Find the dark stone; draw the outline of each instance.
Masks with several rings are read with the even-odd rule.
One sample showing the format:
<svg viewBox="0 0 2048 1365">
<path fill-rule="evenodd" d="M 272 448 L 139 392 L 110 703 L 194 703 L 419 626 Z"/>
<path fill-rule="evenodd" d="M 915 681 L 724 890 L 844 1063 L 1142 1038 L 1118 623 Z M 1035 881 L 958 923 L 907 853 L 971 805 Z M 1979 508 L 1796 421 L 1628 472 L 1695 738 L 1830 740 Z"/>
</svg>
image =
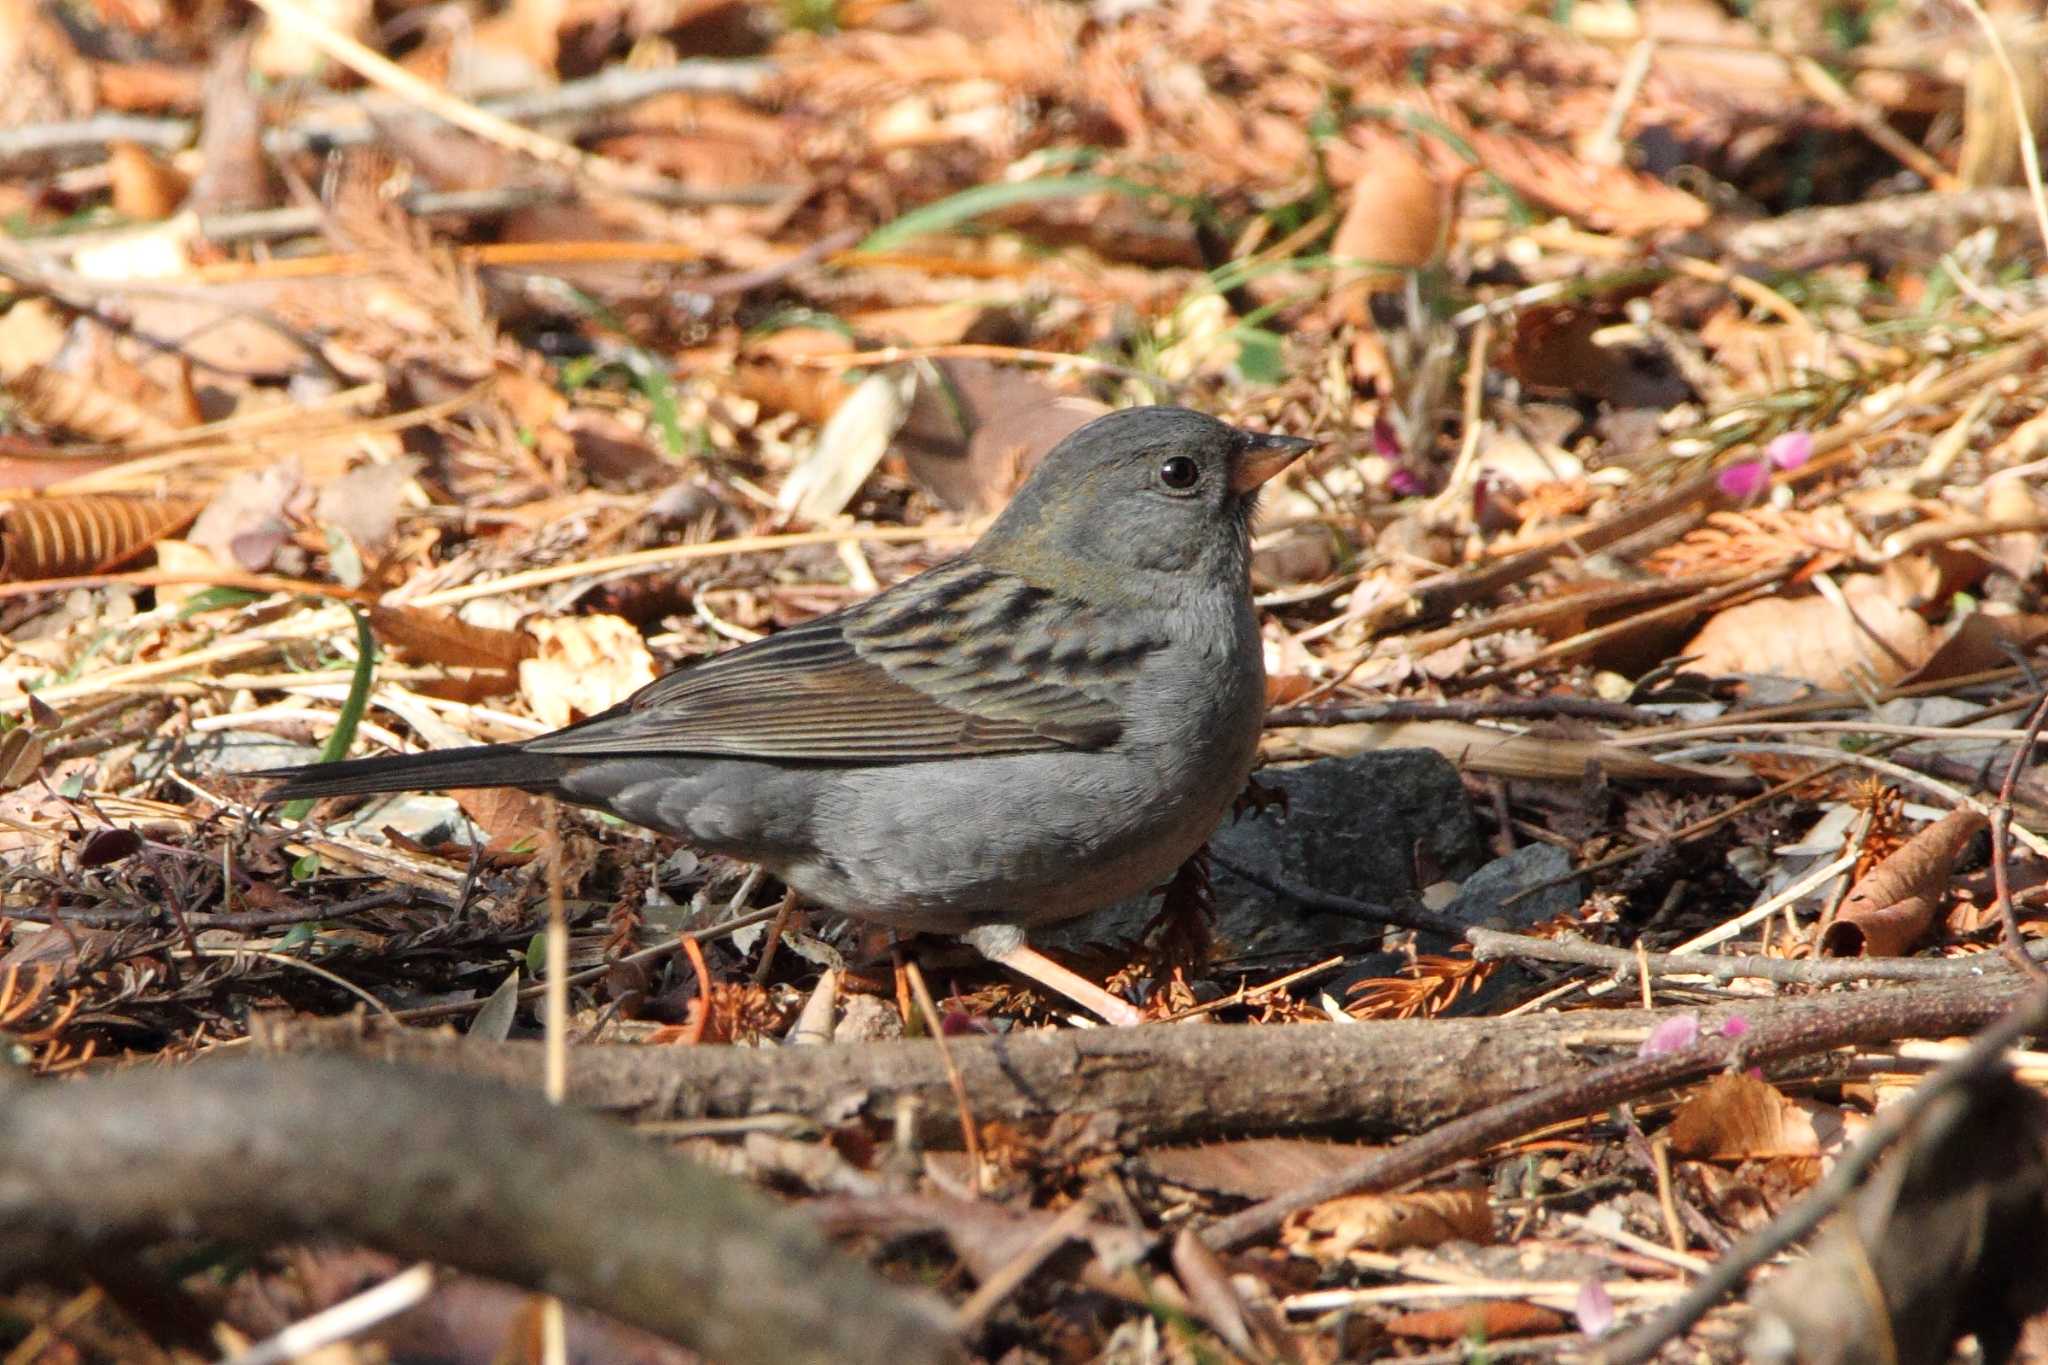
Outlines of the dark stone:
<svg viewBox="0 0 2048 1365">
<path fill-rule="evenodd" d="M 1571 876 L 1571 855 L 1552 844 L 1529 844 L 1492 861 L 1467 878 L 1442 914 L 1465 926 L 1519 932 L 1576 910 L 1584 898 L 1584 878 Z M 1448 1012 L 1452 1017 L 1495 1013 L 1500 1006 L 1526 997 L 1543 986 L 1543 978 L 1520 963 L 1503 963 L 1474 991 L 1458 999 Z M 1446 935 L 1420 935 L 1420 952 L 1447 953 L 1451 945 Z M 1526 889 L 1531 893 L 1510 903 L 1510 898 Z M 1543 884 L 1562 878 L 1555 886 Z"/>
<path fill-rule="evenodd" d="M 1462 783 L 1453 765 L 1433 749 L 1382 750 L 1258 772 L 1256 781 L 1285 795 L 1286 805 L 1244 813 L 1218 830 L 1210 843 L 1222 860 L 1308 888 L 1370 901 L 1414 903 L 1419 893 L 1414 870 L 1418 860 L 1454 879 L 1477 868 L 1484 853 Z M 1213 868 L 1219 947 L 1233 957 L 1335 952 L 1345 945 L 1378 942 L 1379 930 L 1357 918 L 1315 913 L 1239 877 L 1219 865 Z M 1033 943 L 1058 947 L 1137 939 L 1160 905 L 1155 896 L 1129 901 L 1075 921 L 1032 932 Z"/>
</svg>

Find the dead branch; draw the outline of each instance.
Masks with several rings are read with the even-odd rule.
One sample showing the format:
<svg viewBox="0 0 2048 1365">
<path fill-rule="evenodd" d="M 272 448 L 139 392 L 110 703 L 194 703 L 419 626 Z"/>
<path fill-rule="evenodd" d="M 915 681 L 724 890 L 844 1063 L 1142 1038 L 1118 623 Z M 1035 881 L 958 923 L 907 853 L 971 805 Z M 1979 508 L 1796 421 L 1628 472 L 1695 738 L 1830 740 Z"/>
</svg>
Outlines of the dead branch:
<svg viewBox="0 0 2048 1365">
<path fill-rule="evenodd" d="M 1722 983 L 1744 978 L 1811 986 L 1872 980 L 1945 981 L 1986 980 L 2017 986 L 2009 959 L 1990 953 L 1951 958 L 1915 958 L 1797 959 L 1705 954 L 1636 953 L 1628 949 L 1598 945 L 1578 938 L 1544 939 L 1486 929 L 1470 929 L 1465 934 L 1480 961 L 1515 959 L 1592 966 L 1624 979 L 1634 979 L 1646 964 L 1653 978 L 1703 976 Z M 2048 943 L 2035 946 L 2035 953 L 2048 953 Z"/>
<path fill-rule="evenodd" d="M 1636 1058 L 1549 1081 L 1433 1129 L 1417 1138 L 1219 1221 L 1203 1233 L 1212 1246 L 1230 1247 L 1271 1232 L 1294 1212 L 1349 1193 L 1389 1189 L 1547 1125 L 1595 1113 L 1615 1104 L 1701 1079 L 1731 1065 L 1750 1066 L 1799 1057 L 1854 1044 L 1867 1044 L 1934 1032 L 1942 1034 L 1978 1029 L 2001 1017 L 2019 996 L 2017 990 L 1946 986 L 1898 988 L 1744 1013 L 1745 1029 L 1730 1036 L 1702 1028 L 1702 1041 L 1679 1050 Z"/>
<path fill-rule="evenodd" d="M 1599 1074 L 1598 1064 L 1629 1056 L 1653 1027 L 1681 1011 L 1615 1011 L 1520 1017 L 1513 1021 L 1448 1019 L 1251 1028 L 1198 1025 L 1056 1032 L 948 1040 L 972 1111 L 978 1120 L 1040 1125 L 1066 1113 L 1115 1113 L 1126 1139 L 1153 1141 L 1334 1128 L 1371 1134 L 1419 1133 L 1542 1087 Z M 890 1122 L 906 1100 L 915 1104 L 920 1139 L 934 1146 L 958 1143 L 957 1106 L 937 1050 L 929 1041 L 888 1041 L 776 1050 L 594 1046 L 575 1051 L 569 1083 L 570 1101 L 645 1118 L 730 1118 L 793 1113 L 836 1125 L 860 1114 Z M 1982 983 L 1796 1001 L 1762 1001 L 1698 1012 L 1707 1033 L 1738 1012 L 1756 1034 L 1795 1040 L 1752 1061 L 1784 1060 L 1845 1044 L 1909 1036 L 1938 1019 L 1941 1033 L 1971 1028 L 1997 1016 L 2016 990 Z M 334 1050 L 538 1087 L 543 1065 L 538 1043 L 473 1043 L 448 1034 L 291 1023 L 258 1024 L 257 1045 L 274 1050 Z M 1633 1093 L 1679 1082 L 1666 1078 Z"/>
<path fill-rule="evenodd" d="M 663 1154 L 611 1124 L 485 1080 L 391 1069 L 336 1056 L 226 1061 L 55 1085 L 0 1081 L 0 1284 L 138 1240 L 200 1236 L 264 1242 L 337 1235 L 412 1259 L 427 1259 L 567 1298 L 726 1362 L 941 1362 L 956 1355 L 936 1313 L 828 1246 L 811 1225 L 725 1178 Z"/>
<path fill-rule="evenodd" d="M 770 64 L 756 60 L 696 58 L 648 69 L 612 68 L 588 78 L 502 98 L 479 101 L 479 106 L 503 118 L 529 123 L 596 114 L 671 92 L 756 96 L 774 75 Z M 113 141 L 133 142 L 168 154 L 189 145 L 197 131 L 197 119 L 140 117 L 126 114 L 101 114 L 79 120 L 34 124 L 0 133 L 0 164 L 58 153 L 100 150 Z M 395 117 L 407 111 L 403 102 L 377 91 L 332 102 L 317 113 L 264 133 L 264 149 L 274 157 L 368 143 L 378 137 L 376 119 Z"/>
</svg>

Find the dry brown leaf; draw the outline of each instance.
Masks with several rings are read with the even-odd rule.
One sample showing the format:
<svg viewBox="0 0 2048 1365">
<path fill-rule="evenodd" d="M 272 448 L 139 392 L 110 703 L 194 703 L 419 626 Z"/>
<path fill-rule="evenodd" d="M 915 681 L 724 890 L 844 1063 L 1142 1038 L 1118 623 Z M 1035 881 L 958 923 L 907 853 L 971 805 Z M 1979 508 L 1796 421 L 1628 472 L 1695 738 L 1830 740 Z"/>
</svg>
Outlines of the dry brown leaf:
<svg viewBox="0 0 2048 1365">
<path fill-rule="evenodd" d="M 40 769 L 46 741 L 37 726 L 21 725 L 0 733 L 0 792 L 10 791 L 29 781 Z"/>
<path fill-rule="evenodd" d="M 497 863 L 518 865 L 531 861 L 539 849 L 546 816 L 545 798 L 511 788 L 456 789 L 452 794 L 457 803 L 486 836 L 484 855 Z"/>
<path fill-rule="evenodd" d="M 290 534 L 287 512 L 304 491 L 298 471 L 289 465 L 278 464 L 240 474 L 228 482 L 205 507 L 187 538 L 222 561 L 252 572 L 267 568 Z"/>
<path fill-rule="evenodd" d="M 1962 807 L 1927 828 L 1878 864 L 1851 889 L 1821 941 L 1822 953 L 1832 956 L 1895 957 L 1910 951 L 1929 928 L 1939 906 L 1947 899 L 1955 861 L 1988 820 L 1974 808 Z"/>
<path fill-rule="evenodd" d="M 1627 236 L 1696 228 L 1708 221 L 1708 207 L 1698 198 L 1624 166 L 1594 166 L 1518 133 L 1494 129 L 1473 129 L 1464 134 L 1486 170 L 1498 176 L 1523 197 L 1597 229 Z"/>
<path fill-rule="evenodd" d="M 101 572 L 140 555 L 161 538 L 181 528 L 199 513 L 199 503 L 188 500 L 99 495 L 18 500 L 0 505 L 0 582 L 33 581 Z"/>
<path fill-rule="evenodd" d="M 1282 1245 L 1295 1254 L 1327 1264 L 1340 1261 L 1353 1250 L 1385 1251 L 1437 1245 L 1453 1239 L 1487 1243 L 1494 1237 L 1487 1191 L 1480 1186 L 1393 1194 L 1354 1195 L 1320 1204 L 1291 1218 L 1281 1232 Z"/>
<path fill-rule="evenodd" d="M 338 526 L 366 556 L 377 554 L 387 546 L 395 531 L 404 493 L 423 464 L 413 457 L 404 456 L 390 460 L 360 464 L 323 488 L 314 506 L 314 520 L 320 524 Z"/>
<path fill-rule="evenodd" d="M 1708 675 L 1751 674 L 1799 679 L 1829 690 L 1848 690 L 1859 684 L 1889 686 L 1927 663 L 1940 643 L 1934 626 L 1896 600 L 1885 582 L 1875 574 L 1845 576 L 1840 585 L 1845 607 L 1819 595 L 1762 598 L 1718 612 L 1679 652 L 1693 659 L 1692 670 Z"/>
<path fill-rule="evenodd" d="M 2017 654 L 2028 653 L 2048 638 L 2048 614 L 1997 614 L 1978 610 L 1958 621 L 1927 661 L 1901 681 L 1909 685 L 1949 680 L 2008 665 Z"/>
<path fill-rule="evenodd" d="M 551 728 L 559 728 L 613 706 L 653 680 L 657 671 L 643 638 L 631 624 L 613 615 L 533 620 L 526 627 L 536 641 L 535 656 L 521 661 L 518 668 L 520 692 L 536 717 Z"/>
<path fill-rule="evenodd" d="M 2048 494 L 2029 480 L 2018 478 L 2000 478 L 1987 483 L 1982 514 L 1989 520 L 2010 523 L 2048 518 Z M 2036 531 L 2022 531 L 1987 537 L 1981 542 L 1993 563 L 2019 582 L 2031 582 L 2043 567 L 2044 555 L 2048 555 L 2048 538 Z"/>
<path fill-rule="evenodd" d="M 516 672 L 521 662 L 534 656 L 537 646 L 534 636 L 522 631 L 495 629 L 471 624 L 450 613 L 426 608 L 377 604 L 368 608 L 374 634 L 418 662 L 501 672 L 509 676 Z"/>
<path fill-rule="evenodd" d="M 1333 276 L 1332 316 L 1359 324 L 1369 320 L 1366 299 L 1370 291 L 1398 286 L 1404 272 L 1429 264 L 1444 247 L 1448 195 L 1445 184 L 1402 138 L 1383 132 L 1363 129 L 1353 136 L 1360 145 L 1356 177 L 1347 209 L 1335 233 L 1329 252 L 1340 263 Z"/>
<path fill-rule="evenodd" d="M 1547 1335 L 1568 1331 L 1572 1321 L 1563 1313 L 1519 1301 L 1492 1301 L 1398 1314 L 1387 1322 L 1386 1331 L 1395 1336 L 1445 1343 L 1473 1340 L 1488 1341 L 1506 1338 Z"/>
<path fill-rule="evenodd" d="M 1940 612 L 1957 593 L 1972 590 L 1984 577 L 1986 565 L 1980 557 L 1966 552 L 1959 546 L 1944 544 L 1886 560 L 1878 569 L 1888 586 L 1888 596 L 1912 610 Z"/>
<path fill-rule="evenodd" d="M 1065 395 L 1034 373 L 977 360 L 940 360 L 920 386 L 895 443 L 915 480 L 951 508 L 989 512 L 1002 507 L 1045 453 L 1062 439 L 1108 409 L 1090 398 Z"/>
<path fill-rule="evenodd" d="M 1367 1146 L 1286 1138 L 1257 1138 L 1190 1146 L 1151 1148 L 1135 1158 L 1151 1176 L 1206 1193 L 1253 1199 L 1268 1197 L 1333 1173 L 1379 1149 Z"/>
<path fill-rule="evenodd" d="M 1838 1143 L 1843 1129 L 1840 1114 L 1831 1107 L 1793 1101 L 1764 1081 L 1744 1073 L 1723 1073 L 1713 1078 L 1682 1103 L 1667 1131 L 1673 1152 L 1687 1158 L 1724 1161 L 1814 1155 Z"/>
<path fill-rule="evenodd" d="M 170 217 L 190 191 L 190 180 L 147 149 L 133 142 L 117 141 L 109 144 L 109 168 L 112 181 L 112 204 L 117 214 L 139 221 L 155 221 Z"/>
</svg>

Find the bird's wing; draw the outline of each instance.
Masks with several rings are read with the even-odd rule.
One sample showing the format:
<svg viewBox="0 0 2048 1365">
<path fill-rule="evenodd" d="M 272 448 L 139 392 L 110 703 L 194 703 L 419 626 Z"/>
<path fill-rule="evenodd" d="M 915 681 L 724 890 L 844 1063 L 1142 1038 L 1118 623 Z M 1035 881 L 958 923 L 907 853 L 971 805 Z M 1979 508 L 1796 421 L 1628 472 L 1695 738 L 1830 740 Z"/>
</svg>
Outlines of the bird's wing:
<svg viewBox="0 0 2048 1365">
<path fill-rule="evenodd" d="M 1120 690 L 1165 639 L 1151 624 L 1106 618 L 1092 608 L 970 561 L 954 561 L 864 603 L 666 675 L 611 711 L 523 746 L 529 752 L 556 754 L 670 753 L 838 763 L 884 763 L 1109 745 L 1123 730 Z"/>
</svg>

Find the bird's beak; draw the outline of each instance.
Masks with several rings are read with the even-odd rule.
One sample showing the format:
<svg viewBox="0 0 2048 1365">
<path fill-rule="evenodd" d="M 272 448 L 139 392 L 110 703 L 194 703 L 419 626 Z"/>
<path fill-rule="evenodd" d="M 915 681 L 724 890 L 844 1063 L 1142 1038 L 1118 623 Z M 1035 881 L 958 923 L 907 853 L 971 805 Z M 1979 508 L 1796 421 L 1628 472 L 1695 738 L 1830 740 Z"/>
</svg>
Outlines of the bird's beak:
<svg viewBox="0 0 2048 1365">
<path fill-rule="evenodd" d="M 1250 493 L 1286 468 L 1317 443 L 1307 439 L 1284 435 L 1246 432 L 1243 446 L 1232 463 L 1230 481 L 1231 490 L 1238 495 Z"/>
</svg>

